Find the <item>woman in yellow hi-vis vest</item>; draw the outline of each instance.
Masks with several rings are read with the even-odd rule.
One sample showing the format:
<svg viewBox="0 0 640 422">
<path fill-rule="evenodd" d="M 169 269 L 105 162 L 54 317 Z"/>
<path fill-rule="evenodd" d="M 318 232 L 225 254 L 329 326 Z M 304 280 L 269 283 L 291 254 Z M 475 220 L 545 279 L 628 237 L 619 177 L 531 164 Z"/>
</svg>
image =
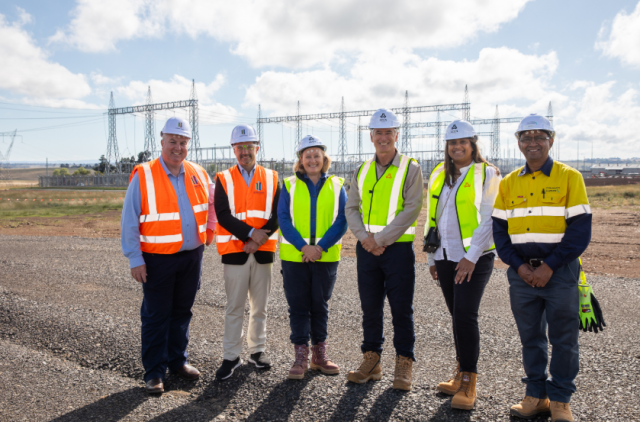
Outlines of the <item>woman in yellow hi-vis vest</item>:
<svg viewBox="0 0 640 422">
<path fill-rule="evenodd" d="M 307 136 L 300 141 L 298 152 L 299 161 L 294 166 L 295 174 L 284 180 L 277 211 L 281 233 L 280 252 L 285 295 L 288 300 L 291 332 L 290 339 L 294 345 L 295 359 L 288 375 L 289 379 L 302 379 L 308 368 L 309 340 L 311 340 L 311 369 L 318 370 L 326 374 L 338 374 L 340 370 L 326 355 L 327 342 L 328 304 L 336 280 L 341 248 L 341 240 L 347 229 L 347 225 L 344 210 L 347 198 L 343 185 L 344 179 L 326 173 L 331 161 L 321 140 L 314 136 Z"/>
<path fill-rule="evenodd" d="M 471 410 L 477 398 L 475 390 L 479 352 L 478 310 L 485 287 L 493 270 L 495 251 L 493 243 L 491 214 L 500 183 L 499 171 L 485 160 L 480 153 L 477 142 L 478 138 L 472 124 L 463 120 L 456 120 L 448 126 L 445 136 L 446 141 L 444 153 L 445 160 L 434 169 L 429 178 L 428 213 L 428 223 L 425 227 L 425 233 L 436 231 L 440 242 L 436 250 L 428 255 L 431 277 L 439 282 L 448 308 L 452 316 L 454 340 L 456 350 L 457 366 L 454 377 L 447 382 L 440 383 L 437 387 L 438 391 L 454 396 L 451 403 L 452 408 Z"/>
</svg>

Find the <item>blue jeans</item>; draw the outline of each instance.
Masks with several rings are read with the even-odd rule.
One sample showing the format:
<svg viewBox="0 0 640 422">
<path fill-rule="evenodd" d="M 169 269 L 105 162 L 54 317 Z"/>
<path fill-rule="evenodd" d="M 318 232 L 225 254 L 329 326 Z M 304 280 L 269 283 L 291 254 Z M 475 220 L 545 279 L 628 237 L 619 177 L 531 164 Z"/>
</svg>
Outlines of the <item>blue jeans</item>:
<svg viewBox="0 0 640 422">
<path fill-rule="evenodd" d="M 568 403 L 576 389 L 574 380 L 579 370 L 579 301 L 578 290 L 579 268 L 578 259 L 556 270 L 544 288 L 530 287 L 511 267 L 507 272 L 511 307 L 518 329 L 522 345 L 523 363 L 526 376 L 522 380 L 526 385 L 526 395 L 537 398 L 548 398 L 553 401 Z M 549 368 L 550 378 L 547 371 L 548 355 L 548 341 L 552 346 L 552 354 Z"/>
<path fill-rule="evenodd" d="M 189 339 L 189 326 L 192 316 L 191 310 L 199 287 L 204 246 L 202 245 L 196 249 L 167 255 L 142 253 L 147 269 L 147 282 L 142 284 L 144 297 L 141 309 L 141 344 L 142 360 L 145 371 L 144 380 L 147 381 L 154 378 L 164 379 L 167 367 L 174 372 L 187 362 L 188 354 L 186 350 Z"/>
<path fill-rule="evenodd" d="M 285 295 L 289 306 L 289 313 L 291 333 L 290 340 L 295 345 L 307 345 L 310 339 L 313 346 L 326 340 L 329 309 L 328 302 L 331 298 L 337 275 L 338 262 L 327 262 L 301 263 L 282 260 L 282 266 L 283 282 Z"/>
<path fill-rule="evenodd" d="M 393 343 L 396 350 L 396 354 L 414 359 L 414 348 L 415 340 L 413 310 L 413 302 L 415 283 L 415 256 L 412 242 L 398 242 L 388 246 L 383 254 L 377 257 L 365 250 L 358 241 L 356 248 L 358 281 L 359 293 L 363 315 L 363 328 L 364 340 L 361 346 L 362 352 L 373 351 L 381 354 L 384 341 L 384 301 L 387 296 L 391 310 L 394 333 Z"/>
</svg>

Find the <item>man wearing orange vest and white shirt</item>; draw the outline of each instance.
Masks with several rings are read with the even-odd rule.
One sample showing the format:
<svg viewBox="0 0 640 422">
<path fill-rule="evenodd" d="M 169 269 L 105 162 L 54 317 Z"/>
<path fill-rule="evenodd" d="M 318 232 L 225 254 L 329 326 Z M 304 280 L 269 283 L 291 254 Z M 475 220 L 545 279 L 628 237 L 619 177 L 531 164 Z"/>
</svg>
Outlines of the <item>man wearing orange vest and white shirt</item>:
<svg viewBox="0 0 640 422">
<path fill-rule="evenodd" d="M 212 242 L 216 226 L 216 216 L 212 205 L 214 186 L 205 170 L 197 164 L 185 160 L 192 129 L 187 121 L 178 117 L 168 119 L 161 133 L 162 154 L 159 158 L 136 166 L 132 172 L 123 207 L 121 225 L 121 241 L 124 255 L 129 259 L 132 277 L 142 284 L 144 297 L 141 309 L 141 334 L 142 360 L 145 371 L 146 391 L 152 394 L 162 393 L 164 389 L 163 381 L 167 369 L 188 380 L 199 379 L 199 371 L 187 363 L 187 349 L 192 308 L 200 282 L 203 248 Z"/>
<path fill-rule="evenodd" d="M 224 266 L 224 277 L 227 300 L 223 346 L 223 363 L 216 373 L 217 379 L 224 380 L 232 376 L 235 369 L 243 363 L 240 355 L 242 348 L 244 310 L 247 295 L 250 303 L 250 311 L 247 341 L 250 355 L 249 362 L 262 369 L 270 368 L 271 363 L 265 352 L 267 307 L 271 284 L 271 275 L 278 235 L 277 207 L 280 190 L 277 173 L 256 164 L 256 154 L 259 149 L 259 139 L 254 128 L 247 125 L 238 125 L 232 131 L 231 142 L 238 164 L 216 175 L 215 208 L 218 219 L 218 230 L 216 238 L 216 245 Z"/>
</svg>

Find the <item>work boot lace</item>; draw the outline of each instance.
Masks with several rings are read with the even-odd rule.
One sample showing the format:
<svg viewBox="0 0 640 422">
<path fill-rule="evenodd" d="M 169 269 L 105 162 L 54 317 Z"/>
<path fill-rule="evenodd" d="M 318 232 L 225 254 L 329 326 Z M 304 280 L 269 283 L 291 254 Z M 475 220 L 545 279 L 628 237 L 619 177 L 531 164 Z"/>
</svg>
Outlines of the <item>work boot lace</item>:
<svg viewBox="0 0 640 422">
<path fill-rule="evenodd" d="M 317 344 L 314 353 L 315 361 L 324 363 L 328 361 L 328 359 L 326 355 L 326 345 L 324 344 Z"/>
<path fill-rule="evenodd" d="M 402 377 L 407 378 L 410 373 L 411 363 L 411 359 L 406 358 L 406 359 L 402 358 L 398 355 L 397 362 L 397 376 L 401 376 Z"/>
<path fill-rule="evenodd" d="M 358 367 L 358 371 L 362 371 L 367 372 L 371 370 L 378 362 L 379 360 L 379 356 L 374 352 L 368 352 L 364 354 L 364 359 L 359 368 Z"/>
<path fill-rule="evenodd" d="M 296 356 L 294 364 L 294 366 L 298 365 L 299 366 L 303 366 L 304 361 L 307 359 L 307 355 L 303 346 L 299 346 L 301 347 L 296 347 Z"/>
</svg>

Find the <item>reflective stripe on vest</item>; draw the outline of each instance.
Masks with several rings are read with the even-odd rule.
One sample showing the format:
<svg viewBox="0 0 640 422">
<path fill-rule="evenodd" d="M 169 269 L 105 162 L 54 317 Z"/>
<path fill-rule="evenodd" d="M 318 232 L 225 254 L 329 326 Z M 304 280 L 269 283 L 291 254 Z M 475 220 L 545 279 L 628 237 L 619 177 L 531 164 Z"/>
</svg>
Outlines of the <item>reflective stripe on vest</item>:
<svg viewBox="0 0 640 422">
<path fill-rule="evenodd" d="M 277 187 L 277 173 L 272 170 L 256 165 L 253 176 L 248 187 L 237 166 L 231 168 L 218 173 L 218 177 L 227 194 L 231 216 L 255 228 L 262 228 L 271 217 L 274 197 Z M 241 252 L 245 242 L 234 236 L 219 223 L 216 238 L 218 251 L 221 255 L 232 253 Z M 278 231 L 269 236 L 269 240 L 257 250 L 275 252 L 278 238 Z M 260 207 L 265 209 L 245 209 L 248 207 Z"/>
<path fill-rule="evenodd" d="M 336 220 L 339 212 L 339 200 L 342 187 L 345 180 L 333 175 L 327 178 L 317 198 L 316 215 L 316 232 L 315 245 L 319 243 L 326 232 Z M 290 198 L 289 210 L 292 224 L 300 234 L 306 243 L 310 245 L 310 219 L 311 215 L 310 196 L 306 183 L 299 181 L 297 175 L 285 179 L 285 185 L 289 192 Z M 299 251 L 281 235 L 280 240 L 280 256 L 283 261 L 302 262 L 303 253 Z M 340 260 L 342 238 L 337 243 L 330 247 L 327 252 L 322 251 L 322 257 L 316 262 L 335 262 Z M 302 200 L 299 195 L 303 195 Z"/>
<path fill-rule="evenodd" d="M 468 171 L 455 193 L 455 197 L 450 199 L 455 199 L 456 211 L 462 242 L 466 252 L 471 245 L 473 233 L 479 225 L 481 221 L 480 209 L 482 198 L 485 177 L 486 163 L 474 163 Z M 428 227 L 436 227 L 436 221 L 437 207 L 445 182 L 444 163 L 440 163 L 433 171 L 429 178 L 428 218 L 429 223 L 425 228 L 425 233 Z M 495 245 L 492 245 L 487 251 L 495 249 Z"/>
<path fill-rule="evenodd" d="M 177 194 L 158 158 L 141 164 L 135 168 L 131 175 L 138 173 L 141 186 L 142 213 L 139 217 L 141 250 L 145 252 L 161 254 L 171 254 L 179 251 L 183 242 L 180 212 L 178 208 Z M 200 166 L 185 160 L 183 163 L 185 186 L 198 228 L 199 239 L 203 244 L 206 240 L 206 229 L 208 213 L 209 178 Z M 171 212 L 158 212 L 158 210 L 164 211 L 171 210 Z"/>
<path fill-rule="evenodd" d="M 360 196 L 360 213 L 367 231 L 371 233 L 379 233 L 394 220 L 397 214 L 403 210 L 403 202 L 402 193 L 409 165 L 412 159 L 401 154 L 398 168 L 390 164 L 381 176 L 377 178 L 374 158 L 363 163 L 357 176 L 358 185 Z M 410 242 L 414 241 L 417 219 L 413 223 L 396 242 Z M 379 199 L 381 194 L 388 195 L 388 202 Z M 368 203 L 369 212 L 365 212 L 365 207 Z M 372 193 L 373 189 L 377 193 Z"/>
</svg>

